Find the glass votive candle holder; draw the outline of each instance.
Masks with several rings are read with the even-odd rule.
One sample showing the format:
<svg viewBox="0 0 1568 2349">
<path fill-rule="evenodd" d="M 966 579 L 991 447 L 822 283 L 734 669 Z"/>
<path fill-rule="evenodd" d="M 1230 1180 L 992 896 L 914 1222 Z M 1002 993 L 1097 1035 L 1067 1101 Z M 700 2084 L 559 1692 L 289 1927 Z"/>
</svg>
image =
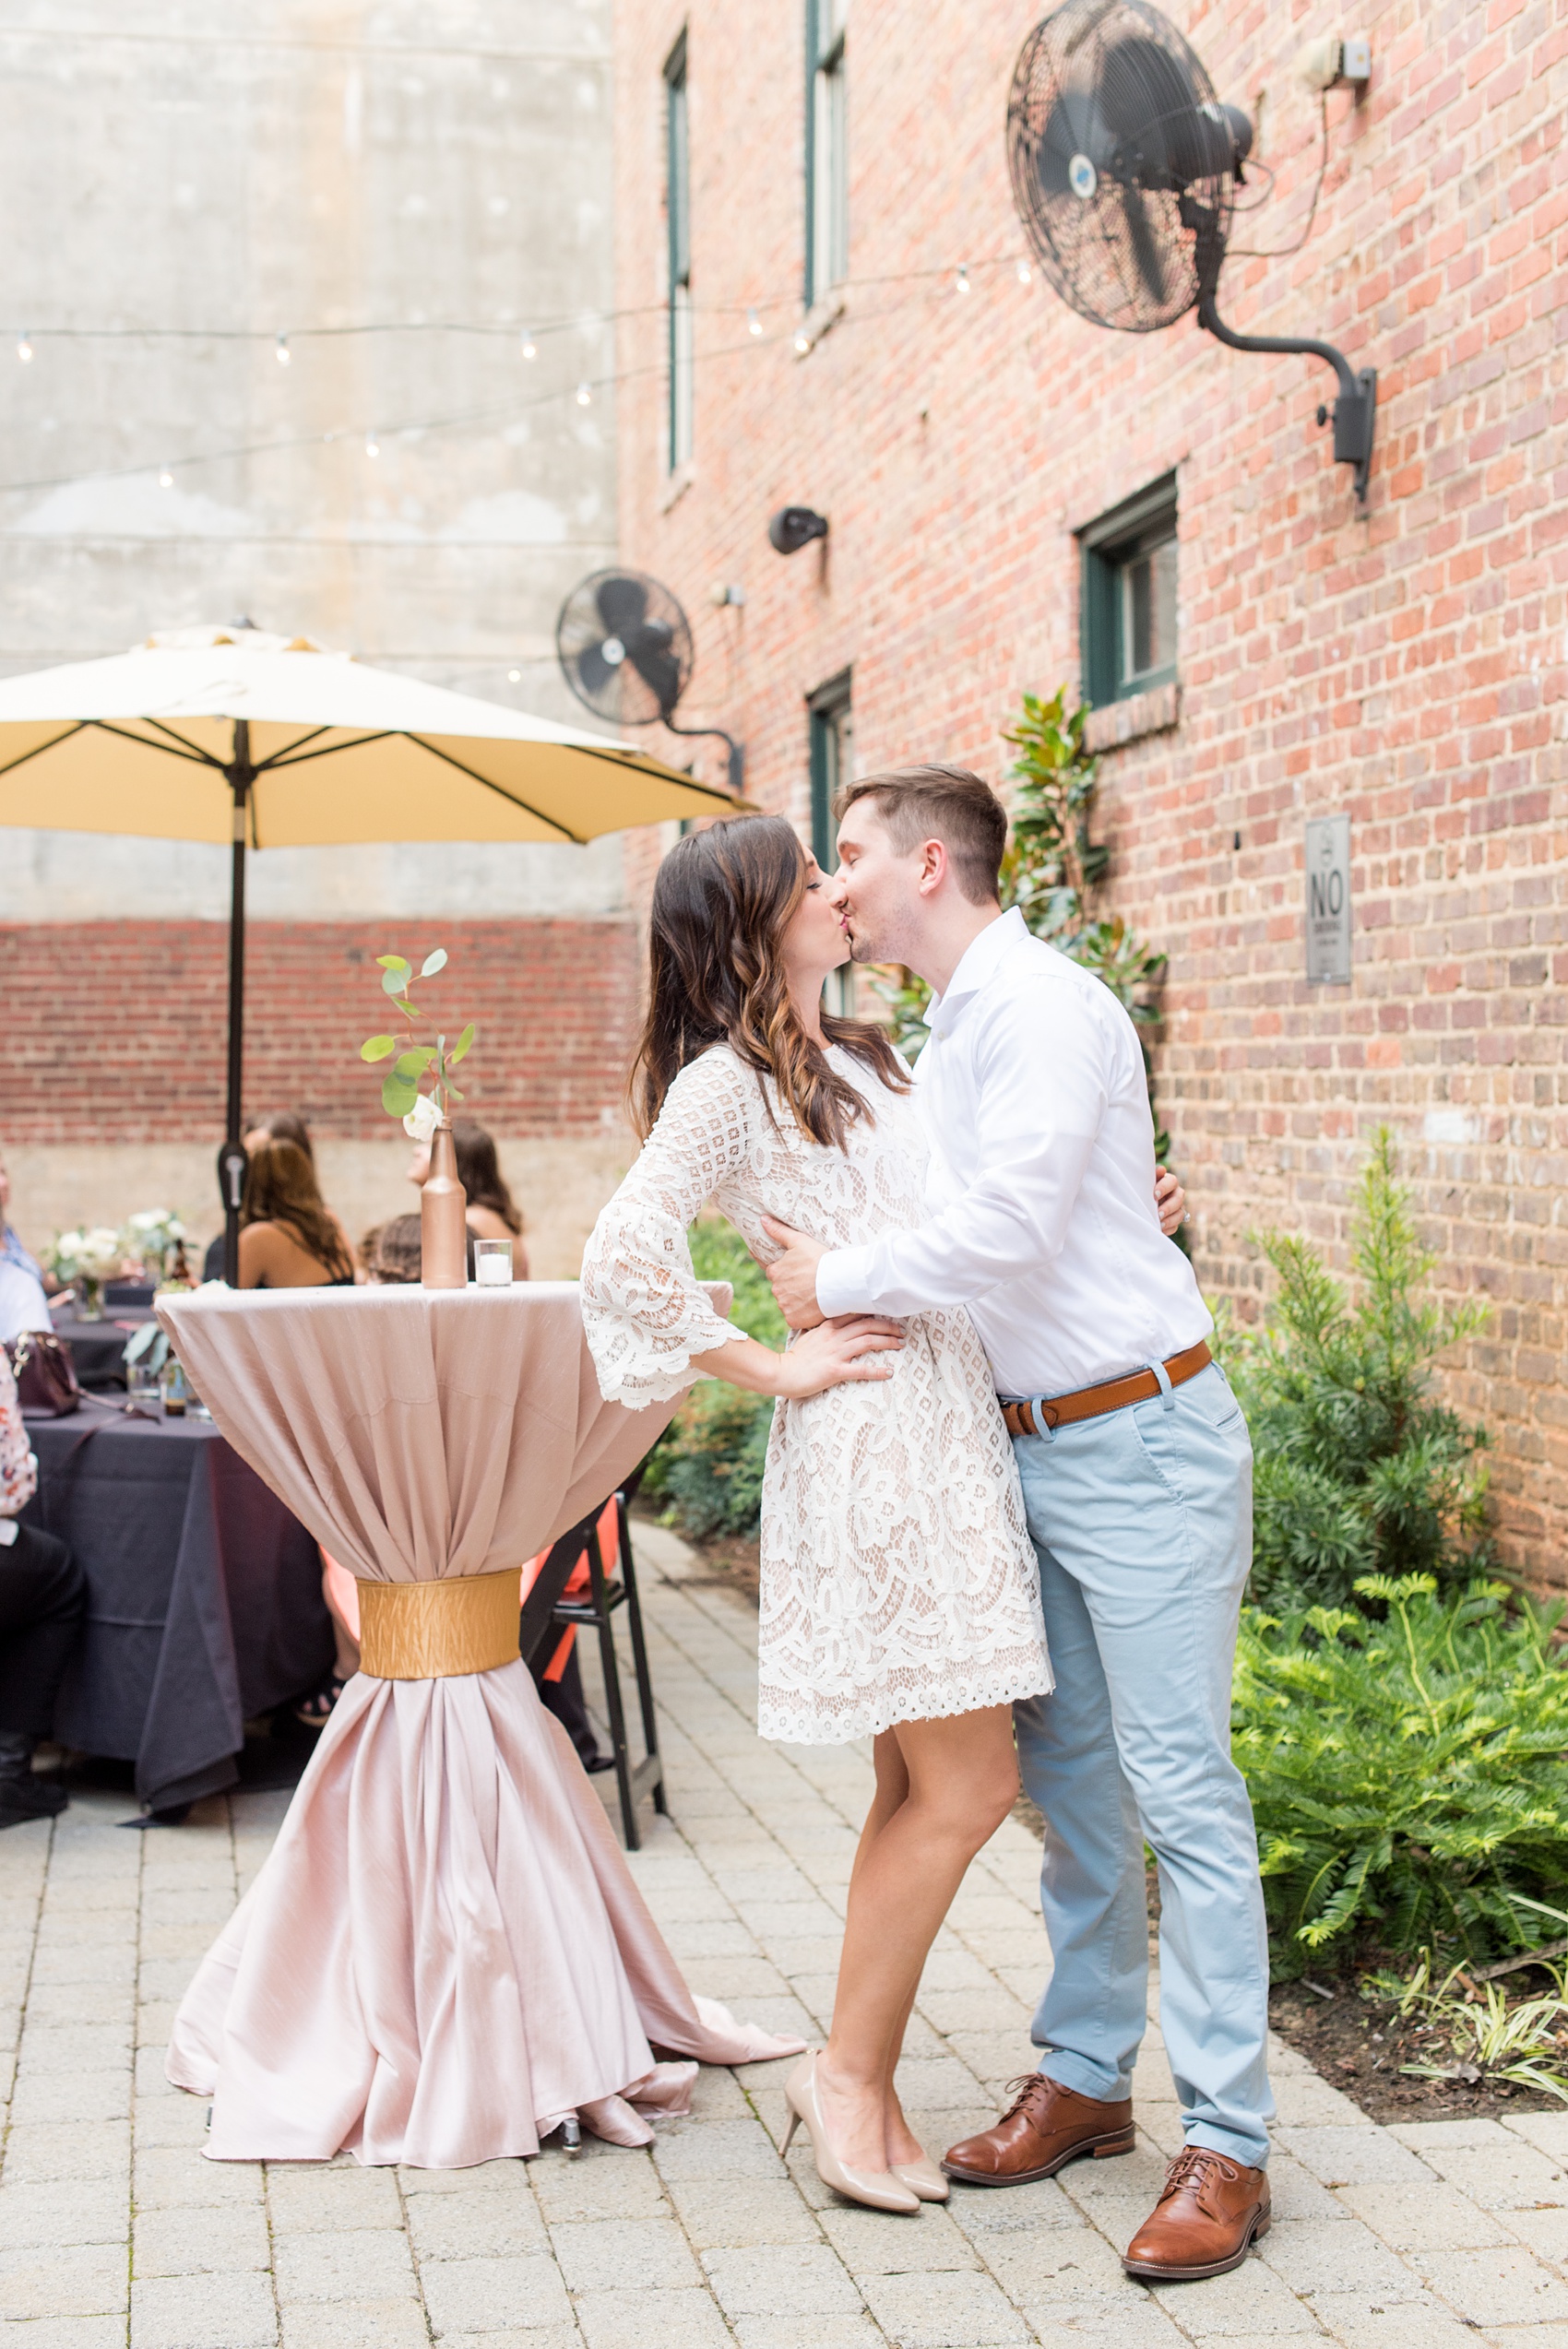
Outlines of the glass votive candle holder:
<svg viewBox="0 0 1568 2349">
<path fill-rule="evenodd" d="M 513 1281 L 513 1243 L 511 1239 L 481 1238 L 475 1240 L 475 1277 L 478 1286 L 510 1286 Z"/>
</svg>

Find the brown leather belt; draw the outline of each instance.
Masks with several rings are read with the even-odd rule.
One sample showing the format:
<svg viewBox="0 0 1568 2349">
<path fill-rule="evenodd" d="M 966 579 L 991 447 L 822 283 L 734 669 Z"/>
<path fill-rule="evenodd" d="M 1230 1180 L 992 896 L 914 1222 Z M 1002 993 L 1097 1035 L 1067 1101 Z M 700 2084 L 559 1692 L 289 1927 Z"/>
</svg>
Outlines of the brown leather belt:
<svg viewBox="0 0 1568 2349">
<path fill-rule="evenodd" d="M 1002 1401 L 1003 1417 L 1012 1436 L 1037 1435 L 1062 1425 L 1088 1419 L 1158 1395 L 1162 1388 L 1153 1370 L 1147 1368 L 1114 1380 L 1055 1397 Z M 1208 1366 L 1213 1358 L 1206 1342 L 1202 1341 L 1167 1359 L 1163 1366 L 1172 1388 L 1188 1381 Z"/>
</svg>

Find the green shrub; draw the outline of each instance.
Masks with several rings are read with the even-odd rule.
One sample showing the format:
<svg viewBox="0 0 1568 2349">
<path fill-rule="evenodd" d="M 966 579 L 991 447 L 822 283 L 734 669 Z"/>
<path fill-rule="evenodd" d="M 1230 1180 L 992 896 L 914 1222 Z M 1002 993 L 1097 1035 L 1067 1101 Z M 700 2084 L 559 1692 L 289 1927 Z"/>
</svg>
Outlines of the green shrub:
<svg viewBox="0 0 1568 2349">
<path fill-rule="evenodd" d="M 1298 1975 L 1313 1958 L 1336 1964 L 1372 1944 L 1397 1956 L 1446 1941 L 1470 1958 L 1538 1945 L 1544 1931 L 1516 1898 L 1561 1899 L 1568 1880 L 1568 1671 L 1550 1637 L 1562 1606 L 1540 1607 L 1484 1581 L 1457 1595 L 1438 1596 L 1432 1576 L 1361 1577 L 1356 1592 L 1384 1615 L 1317 1606 L 1283 1621 L 1249 1607 L 1243 1613 L 1233 1697 L 1233 1751 L 1253 1796 L 1277 1976 Z"/>
<path fill-rule="evenodd" d="M 766 1451 L 773 1413 L 772 1398 L 752 1395 L 717 1381 L 701 1380 L 683 1399 L 670 1426 L 650 1456 L 641 1490 L 662 1507 L 666 1521 L 698 1539 L 714 1535 L 745 1536 L 756 1531 Z M 788 1333 L 765 1275 L 733 1228 L 714 1218 L 693 1225 L 689 1236 L 694 1267 L 699 1278 L 730 1280 L 736 1293 L 731 1317 L 736 1326 L 765 1344 L 781 1349 Z"/>
<path fill-rule="evenodd" d="M 1365 1575 L 1431 1574 L 1443 1586 L 1460 1586 L 1492 1565 L 1492 1546 L 1484 1533 L 1486 1432 L 1431 1397 L 1436 1358 L 1481 1325 L 1483 1307 L 1443 1311 L 1425 1293 L 1434 1258 L 1419 1245 L 1406 1192 L 1396 1181 L 1392 1136 L 1381 1130 L 1363 1175 L 1353 1237 L 1356 1296 L 1352 1304 L 1306 1240 L 1270 1233 L 1261 1242 L 1279 1283 L 1264 1334 L 1240 1342 L 1227 1361 L 1248 1418 L 1255 1458 L 1254 1538 L 1252 1596 L 1277 1612 L 1317 1603 L 1342 1605 Z"/>
</svg>

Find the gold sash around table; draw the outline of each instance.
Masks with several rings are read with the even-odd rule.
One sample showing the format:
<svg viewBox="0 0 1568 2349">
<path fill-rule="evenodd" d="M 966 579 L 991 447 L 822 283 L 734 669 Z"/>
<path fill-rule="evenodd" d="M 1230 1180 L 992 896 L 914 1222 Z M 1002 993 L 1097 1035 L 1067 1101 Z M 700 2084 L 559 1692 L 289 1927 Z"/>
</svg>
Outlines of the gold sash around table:
<svg viewBox="0 0 1568 2349">
<path fill-rule="evenodd" d="M 518 1660 L 520 1569 L 513 1566 L 497 1572 L 413 1583 L 361 1579 L 358 1585 L 361 1614 L 361 1671 L 371 1678 L 413 1680 L 482 1673 Z"/>
</svg>

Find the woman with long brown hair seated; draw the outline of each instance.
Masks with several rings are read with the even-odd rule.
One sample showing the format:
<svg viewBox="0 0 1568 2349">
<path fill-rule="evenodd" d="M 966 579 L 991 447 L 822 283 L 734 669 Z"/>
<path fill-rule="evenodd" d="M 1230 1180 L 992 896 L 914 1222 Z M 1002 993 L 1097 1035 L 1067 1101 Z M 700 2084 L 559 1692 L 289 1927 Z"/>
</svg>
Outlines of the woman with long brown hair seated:
<svg viewBox="0 0 1568 2349">
<path fill-rule="evenodd" d="M 254 1150 L 249 1157 L 242 1207 L 239 1246 L 239 1285 L 242 1288 L 349 1286 L 356 1279 L 352 1259 L 339 1225 L 323 1202 L 310 1157 L 294 1141 L 267 1138 Z"/>
</svg>

